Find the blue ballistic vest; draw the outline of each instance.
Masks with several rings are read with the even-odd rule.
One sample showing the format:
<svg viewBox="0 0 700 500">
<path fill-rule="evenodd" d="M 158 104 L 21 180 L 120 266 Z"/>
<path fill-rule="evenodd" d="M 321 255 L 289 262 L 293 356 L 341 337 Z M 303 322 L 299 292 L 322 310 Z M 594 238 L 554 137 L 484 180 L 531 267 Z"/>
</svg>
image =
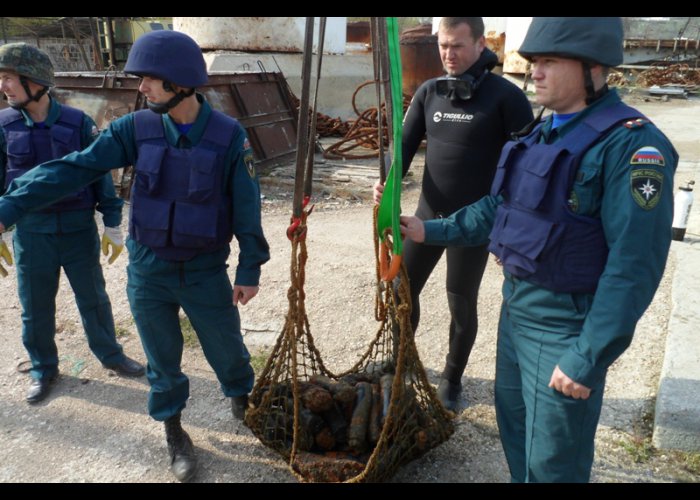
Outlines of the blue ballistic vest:
<svg viewBox="0 0 700 500">
<path fill-rule="evenodd" d="M 226 153 L 240 126 L 237 121 L 217 111 L 212 111 L 202 138 L 197 146 L 190 149 L 180 149 L 169 144 L 166 138 L 161 116 L 149 110 L 134 112 L 135 138 L 138 150 L 138 158 L 135 166 L 135 176 L 131 196 L 130 236 L 140 243 L 151 248 L 159 258 L 170 261 L 187 261 L 200 254 L 213 252 L 229 244 L 233 236 L 232 223 L 232 204 L 229 190 L 225 184 L 228 167 L 225 162 Z"/>
<path fill-rule="evenodd" d="M 644 117 L 637 111 L 620 103 L 591 114 L 565 136 L 553 144 L 539 143 L 541 125 L 521 140 L 508 142 L 502 151 L 491 191 L 492 195 L 503 195 L 504 203 L 498 207 L 490 238 L 489 250 L 498 257 L 506 270 L 516 277 L 524 279 L 556 292 L 582 293 L 594 293 L 607 261 L 608 248 L 600 219 L 575 213 L 570 210 L 568 202 L 578 168 L 585 153 L 622 121 Z"/>
<path fill-rule="evenodd" d="M 81 135 L 84 114 L 82 111 L 60 104 L 61 111 L 58 120 L 49 128 L 26 127 L 23 116 L 19 111 L 9 108 L 0 111 L 0 125 L 3 129 L 7 145 L 7 167 L 5 185 L 6 189 L 11 181 L 27 172 L 39 164 L 55 159 L 59 159 L 69 153 L 82 150 Z M 41 210 L 42 213 L 49 213 L 90 209 L 95 208 L 96 200 L 94 188 L 88 186 Z"/>
</svg>

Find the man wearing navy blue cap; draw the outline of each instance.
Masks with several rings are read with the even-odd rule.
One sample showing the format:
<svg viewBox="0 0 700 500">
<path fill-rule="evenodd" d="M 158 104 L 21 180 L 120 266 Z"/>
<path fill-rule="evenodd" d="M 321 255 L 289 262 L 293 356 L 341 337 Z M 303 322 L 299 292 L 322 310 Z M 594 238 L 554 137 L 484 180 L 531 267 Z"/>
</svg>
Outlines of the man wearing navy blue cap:
<svg viewBox="0 0 700 500">
<path fill-rule="evenodd" d="M 180 418 L 189 396 L 189 381 L 181 369 L 183 338 L 179 321 L 180 308 L 188 316 L 225 395 L 231 398 L 233 416 L 242 420 L 254 379 L 249 354 L 241 336 L 238 303 L 245 305 L 257 294 L 261 267 L 269 258 L 269 248 L 261 227 L 260 192 L 251 149 L 245 131 L 236 120 L 214 110 L 195 89 L 208 81 L 206 67 L 200 48 L 189 36 L 172 30 L 147 33 L 133 44 L 124 71 L 142 77 L 139 89 L 146 97 L 149 110 L 138 111 L 114 121 L 88 149 L 45 164 L 13 182 L 0 202 L 0 231 L 22 217 L 25 213 L 94 180 L 111 169 L 134 165 L 135 170 L 127 247 L 129 254 L 127 294 L 148 362 L 147 376 L 151 385 L 148 406 L 151 417 L 164 422 L 172 473 L 181 481 L 189 481 L 196 473 L 196 459 L 191 439 L 182 428 Z M 237 239 L 240 253 L 233 287 L 226 271 L 232 237 Z"/>
</svg>

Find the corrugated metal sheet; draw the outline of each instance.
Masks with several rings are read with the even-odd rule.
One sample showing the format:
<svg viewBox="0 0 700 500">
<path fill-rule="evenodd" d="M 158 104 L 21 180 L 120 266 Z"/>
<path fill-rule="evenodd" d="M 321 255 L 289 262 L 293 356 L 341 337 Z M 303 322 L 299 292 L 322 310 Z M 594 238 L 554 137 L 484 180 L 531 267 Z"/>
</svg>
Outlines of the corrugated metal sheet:
<svg viewBox="0 0 700 500">
<path fill-rule="evenodd" d="M 209 83 L 200 89 L 214 109 L 218 109 L 238 119 L 248 133 L 254 152 L 257 165 L 262 168 L 283 163 L 292 159 L 296 151 L 296 113 L 287 84 L 282 73 L 248 73 L 226 74 L 210 74 Z"/>
</svg>

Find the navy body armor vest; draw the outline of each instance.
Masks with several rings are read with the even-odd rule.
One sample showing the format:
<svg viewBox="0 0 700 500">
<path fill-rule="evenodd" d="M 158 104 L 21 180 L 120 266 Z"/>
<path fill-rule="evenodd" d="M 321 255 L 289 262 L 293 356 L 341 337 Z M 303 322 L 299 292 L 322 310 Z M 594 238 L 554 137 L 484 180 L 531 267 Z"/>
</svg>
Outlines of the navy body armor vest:
<svg viewBox="0 0 700 500">
<path fill-rule="evenodd" d="M 607 261 L 608 249 L 600 219 L 575 213 L 570 210 L 568 202 L 578 168 L 585 153 L 622 121 L 644 117 L 637 111 L 621 103 L 591 114 L 559 141 L 553 144 L 539 143 L 541 124 L 524 139 L 507 143 L 502 152 L 490 195 L 503 195 L 504 203 L 498 207 L 490 238 L 489 250 L 498 257 L 507 271 L 513 275 L 557 292 L 582 293 L 594 293 Z"/>
<path fill-rule="evenodd" d="M 228 149 L 240 126 L 237 121 L 213 109 L 201 140 L 196 147 L 189 149 L 180 149 L 169 144 L 166 138 L 161 116 L 149 110 L 134 112 L 135 137 L 138 150 L 138 158 L 135 166 L 135 178 L 131 193 L 132 209 L 130 220 L 130 235 L 138 242 L 151 248 L 159 258 L 171 261 L 187 261 L 200 254 L 213 252 L 229 244 L 233 236 L 232 223 L 232 203 L 228 188 L 225 184 L 228 167 L 224 161 Z"/>
<path fill-rule="evenodd" d="M 60 158 L 72 152 L 82 150 L 81 139 L 81 132 L 84 114 L 82 111 L 60 104 L 61 111 L 58 120 L 49 128 L 26 127 L 22 113 L 10 108 L 0 111 L 0 125 L 3 129 L 7 145 L 7 169 L 5 183 L 5 189 L 16 178 L 22 175 L 41 163 Z M 53 213 L 58 212 L 91 209 L 95 207 L 96 199 L 94 188 L 89 186 L 41 210 L 42 213 Z"/>
</svg>

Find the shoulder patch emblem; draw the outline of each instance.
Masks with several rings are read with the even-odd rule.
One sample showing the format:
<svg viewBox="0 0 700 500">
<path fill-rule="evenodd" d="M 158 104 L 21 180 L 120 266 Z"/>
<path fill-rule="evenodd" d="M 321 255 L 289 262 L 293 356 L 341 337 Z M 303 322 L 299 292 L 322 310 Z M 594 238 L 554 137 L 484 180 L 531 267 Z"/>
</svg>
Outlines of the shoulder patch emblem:
<svg viewBox="0 0 700 500">
<path fill-rule="evenodd" d="M 648 210 L 655 208 L 659 200 L 663 185 L 663 175 L 660 171 L 653 169 L 640 168 L 631 171 L 630 178 L 630 185 L 632 197 L 637 204 L 643 209 Z"/>
<path fill-rule="evenodd" d="M 661 152 L 656 148 L 652 146 L 646 146 L 637 150 L 632 156 L 630 163 L 632 165 L 648 165 L 665 166 L 665 159 Z"/>
<path fill-rule="evenodd" d="M 244 158 L 243 158 L 248 172 L 251 178 L 255 178 L 256 174 L 254 163 L 254 158 L 249 139 L 246 137 L 242 146 Z"/>
<path fill-rule="evenodd" d="M 256 174 L 254 163 L 253 155 L 249 153 L 247 153 L 244 157 L 244 162 L 246 166 L 248 172 L 251 178 L 255 178 Z"/>
</svg>

